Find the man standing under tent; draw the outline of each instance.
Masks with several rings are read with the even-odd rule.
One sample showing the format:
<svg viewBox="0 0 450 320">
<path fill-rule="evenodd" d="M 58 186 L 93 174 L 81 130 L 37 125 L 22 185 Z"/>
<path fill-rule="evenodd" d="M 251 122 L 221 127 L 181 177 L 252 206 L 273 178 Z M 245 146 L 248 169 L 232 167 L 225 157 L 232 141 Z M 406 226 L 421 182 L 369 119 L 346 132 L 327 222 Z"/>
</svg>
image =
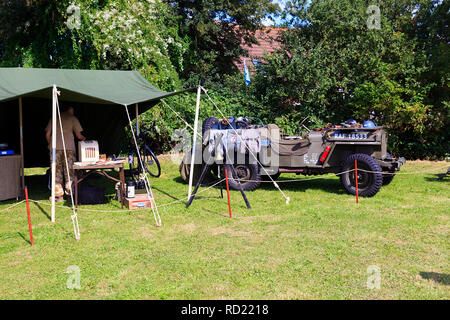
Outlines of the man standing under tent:
<svg viewBox="0 0 450 320">
<path fill-rule="evenodd" d="M 68 166 L 69 168 L 70 181 L 73 181 L 73 173 L 72 168 L 76 158 L 75 144 L 74 137 L 74 133 L 79 140 L 84 141 L 86 138 L 81 133 L 83 130 L 79 121 L 74 115 L 74 111 L 73 107 L 66 107 L 62 113 L 61 111 L 61 121 L 63 130 L 64 142 L 66 150 Z M 56 176 L 55 197 L 55 201 L 59 202 L 63 201 L 64 191 L 63 184 L 65 178 L 65 192 L 68 196 L 71 191 L 71 187 L 69 183 L 65 161 L 63 143 L 61 137 L 61 131 L 58 118 L 56 126 L 57 127 L 56 134 Z M 45 130 L 46 134 L 45 134 L 50 152 L 50 162 L 52 157 L 51 150 L 52 120 L 50 119 Z"/>
</svg>

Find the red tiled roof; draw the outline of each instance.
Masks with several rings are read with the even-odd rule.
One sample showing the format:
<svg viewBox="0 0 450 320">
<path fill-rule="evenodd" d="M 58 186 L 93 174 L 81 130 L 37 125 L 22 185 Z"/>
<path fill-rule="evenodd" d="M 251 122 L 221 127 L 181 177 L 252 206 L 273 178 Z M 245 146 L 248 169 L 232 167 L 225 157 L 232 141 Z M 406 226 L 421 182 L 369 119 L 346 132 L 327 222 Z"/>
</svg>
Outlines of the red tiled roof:
<svg viewBox="0 0 450 320">
<path fill-rule="evenodd" d="M 254 59 L 259 60 L 263 60 L 264 55 L 273 53 L 275 50 L 280 49 L 281 45 L 279 38 L 280 32 L 284 31 L 284 28 L 267 27 L 260 30 L 255 31 L 255 36 L 258 44 L 248 45 L 243 42 L 242 44 L 242 48 L 248 51 L 248 56 L 241 56 L 240 61 L 235 63 L 241 73 L 244 73 L 244 58 L 246 61 L 247 66 L 251 73 L 254 68 L 252 61 Z"/>
</svg>

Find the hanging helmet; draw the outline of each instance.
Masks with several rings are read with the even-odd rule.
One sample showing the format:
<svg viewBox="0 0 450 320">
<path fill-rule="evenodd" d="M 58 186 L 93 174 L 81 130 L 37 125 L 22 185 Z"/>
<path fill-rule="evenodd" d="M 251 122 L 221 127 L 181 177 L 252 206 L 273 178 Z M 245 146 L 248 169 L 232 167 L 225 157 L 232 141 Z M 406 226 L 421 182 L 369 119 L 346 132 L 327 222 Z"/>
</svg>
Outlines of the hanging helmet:
<svg viewBox="0 0 450 320">
<path fill-rule="evenodd" d="M 368 121 L 364 121 L 363 126 L 363 128 L 375 128 L 376 126 L 374 122 L 370 120 L 366 120 Z"/>
<path fill-rule="evenodd" d="M 345 124 L 352 125 L 353 125 L 357 124 L 356 120 L 352 119 L 349 119 L 345 121 Z"/>
</svg>

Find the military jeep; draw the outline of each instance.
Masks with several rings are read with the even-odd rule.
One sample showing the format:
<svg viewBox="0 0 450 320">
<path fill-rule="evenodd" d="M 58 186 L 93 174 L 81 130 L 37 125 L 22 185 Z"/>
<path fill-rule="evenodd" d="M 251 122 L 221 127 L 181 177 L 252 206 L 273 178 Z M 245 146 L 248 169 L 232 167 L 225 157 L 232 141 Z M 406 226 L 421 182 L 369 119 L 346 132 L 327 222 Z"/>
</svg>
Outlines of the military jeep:
<svg viewBox="0 0 450 320">
<path fill-rule="evenodd" d="M 220 120 L 214 117 L 206 119 L 203 123 L 203 134 L 208 136 L 208 130 L 231 130 L 238 134 L 245 130 L 259 130 L 261 149 L 258 153 L 250 153 L 243 157 L 235 154 L 232 159 L 242 159 L 233 163 L 234 170 L 221 158 L 208 177 L 212 179 L 224 176 L 223 171 L 227 170 L 230 187 L 237 190 L 240 183 L 244 190 L 255 190 L 260 184 L 262 180 L 277 180 L 282 173 L 292 173 L 306 175 L 316 175 L 332 173 L 339 175 L 342 184 L 348 193 L 356 195 L 355 160 L 357 165 L 358 196 L 372 197 L 380 190 L 381 186 L 389 184 L 393 179 L 396 173 L 405 162 L 404 158 L 394 159 L 387 150 L 387 134 L 383 127 L 376 126 L 370 121 L 362 125 L 353 120 L 337 125 L 329 125 L 325 128 L 310 130 L 304 125 L 305 131 L 299 135 L 285 135 L 281 134 L 279 127 L 273 124 L 264 125 L 248 118 L 230 118 Z M 190 154 L 186 154 L 185 158 L 180 166 L 180 172 L 183 179 L 188 182 L 189 172 Z M 194 179 L 200 175 L 203 164 L 196 163 L 194 171 Z M 206 138 L 203 146 L 199 146 L 203 151 L 209 146 Z M 239 154 L 239 148 L 235 148 L 234 152 Z"/>
</svg>

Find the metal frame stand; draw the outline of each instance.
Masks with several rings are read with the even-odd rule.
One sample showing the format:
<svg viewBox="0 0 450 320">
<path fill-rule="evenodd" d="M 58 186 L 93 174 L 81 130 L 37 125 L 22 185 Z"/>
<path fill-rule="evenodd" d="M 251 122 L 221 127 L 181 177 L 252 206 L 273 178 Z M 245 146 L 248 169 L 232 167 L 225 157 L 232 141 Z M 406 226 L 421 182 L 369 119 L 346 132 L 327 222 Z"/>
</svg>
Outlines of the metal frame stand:
<svg viewBox="0 0 450 320">
<path fill-rule="evenodd" d="M 212 164 L 210 160 L 214 157 L 212 153 L 209 159 L 205 165 L 203 169 L 200 177 L 196 184 L 194 191 L 190 197 L 186 206 L 187 209 L 192 203 L 197 192 L 199 188 L 206 176 L 214 162 Z M 239 189 L 246 205 L 248 209 L 251 209 L 251 206 L 248 200 L 240 182 L 235 171 L 235 169 L 233 165 L 229 160 L 227 151 L 224 146 L 224 153 L 226 157 L 226 160 L 224 166 L 224 168 L 226 171 L 228 166 L 231 167 L 232 176 L 237 182 L 239 186 Z M 221 196 L 223 199 L 223 190 L 220 186 Z"/>
</svg>

